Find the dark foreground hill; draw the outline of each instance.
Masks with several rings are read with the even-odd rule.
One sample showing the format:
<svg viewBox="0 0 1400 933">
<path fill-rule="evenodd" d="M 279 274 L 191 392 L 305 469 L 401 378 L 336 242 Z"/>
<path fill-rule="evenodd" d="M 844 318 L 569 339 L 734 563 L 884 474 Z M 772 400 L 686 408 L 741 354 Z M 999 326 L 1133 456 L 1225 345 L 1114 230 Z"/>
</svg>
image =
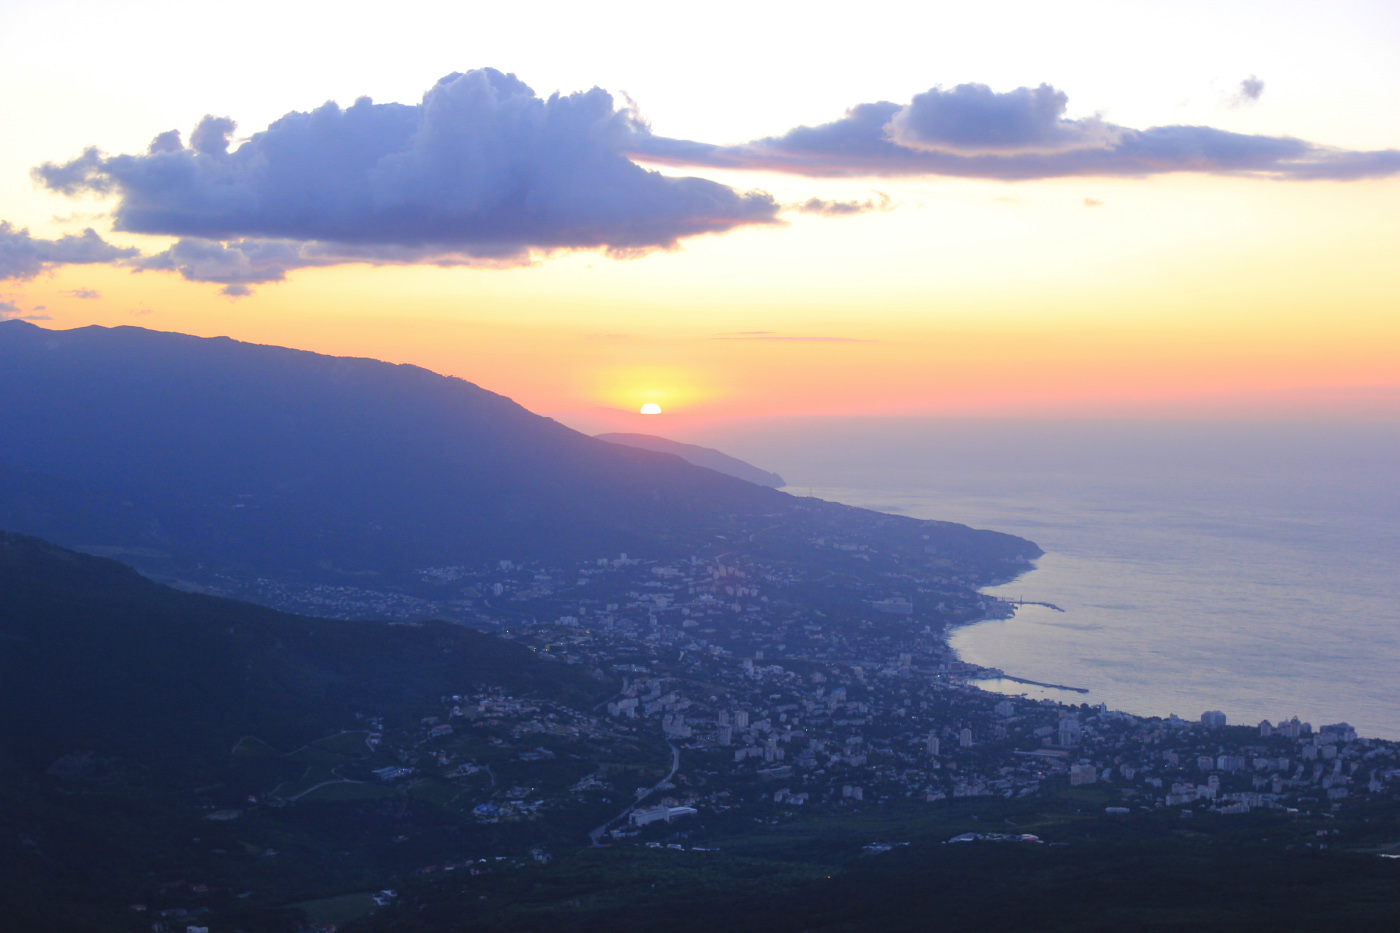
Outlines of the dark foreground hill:
<svg viewBox="0 0 1400 933">
<path fill-rule="evenodd" d="M 290 749 L 356 723 L 352 713 L 375 717 L 406 715 L 445 694 L 459 694 L 484 684 L 580 702 L 608 690 L 608 682 L 570 666 L 541 661 L 527 647 L 447 622 L 408 625 L 311 619 L 226 599 L 181 592 L 153 582 L 116 561 L 73 552 L 34 538 L 0 532 L 0 703 L 6 711 L 0 752 L 35 774 L 75 750 L 140 768 L 152 786 L 177 785 L 212 777 L 242 737 L 252 735 L 275 748 Z"/>
<path fill-rule="evenodd" d="M 777 488 L 787 485 L 780 475 L 764 470 L 715 449 L 680 442 L 648 434 L 626 433 L 605 433 L 594 436 L 601 440 L 624 446 L 673 454 L 693 464 L 762 486 Z"/>
<path fill-rule="evenodd" d="M 186 923 L 133 911 L 125 905 L 153 896 L 220 913 L 226 929 L 279 931 L 302 928 L 278 905 L 326 888 L 337 892 L 389 878 L 404 861 L 423 863 L 473 840 L 471 822 L 387 785 L 370 771 L 404 760 L 370 744 L 377 734 L 424 733 L 424 714 L 442 714 L 445 697 L 491 692 L 590 707 L 615 689 L 613 680 L 579 666 L 543 661 L 526 647 L 447 623 L 385 624 L 319 620 L 167 588 L 114 561 L 69 551 L 37 539 L 0 532 L 0 824 L 0 928 L 7 930 L 115 930 L 184 929 Z"/>
<path fill-rule="evenodd" d="M 666 559 L 733 543 L 805 560 L 823 536 L 944 561 L 970 581 L 1009 576 L 1041 552 L 1030 541 L 964 526 L 894 517 L 791 496 L 687 463 L 679 457 L 592 439 L 463 380 L 413 367 L 127 327 L 49 331 L 21 321 L 0 324 L 0 526 L 130 561 L 145 572 L 198 581 L 213 574 L 389 582 L 412 577 L 413 569 L 502 559 L 556 561 L 628 552 Z"/>
</svg>

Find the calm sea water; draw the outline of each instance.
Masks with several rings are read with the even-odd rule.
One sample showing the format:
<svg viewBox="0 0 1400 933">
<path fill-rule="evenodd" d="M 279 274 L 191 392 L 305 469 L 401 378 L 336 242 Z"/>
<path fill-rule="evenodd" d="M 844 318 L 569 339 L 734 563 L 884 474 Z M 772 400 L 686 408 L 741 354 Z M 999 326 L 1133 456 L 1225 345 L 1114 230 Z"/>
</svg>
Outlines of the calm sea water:
<svg viewBox="0 0 1400 933">
<path fill-rule="evenodd" d="M 957 631 L 952 644 L 964 659 L 1033 680 L 1087 688 L 1088 697 L 997 681 L 991 687 L 1078 702 L 1085 699 L 1141 714 L 1194 716 L 1219 708 L 1235 723 L 1297 715 L 1318 724 L 1346 720 L 1363 733 L 1400 739 L 1400 428 L 1393 424 L 1289 424 L 803 419 L 708 432 L 695 438 L 787 476 L 790 491 L 917 517 L 951 520 L 1030 537 L 1047 552 L 1033 571 L 989 593 L 1055 603 L 1066 611 L 1025 606 L 1012 620 L 983 622 Z"/>
</svg>

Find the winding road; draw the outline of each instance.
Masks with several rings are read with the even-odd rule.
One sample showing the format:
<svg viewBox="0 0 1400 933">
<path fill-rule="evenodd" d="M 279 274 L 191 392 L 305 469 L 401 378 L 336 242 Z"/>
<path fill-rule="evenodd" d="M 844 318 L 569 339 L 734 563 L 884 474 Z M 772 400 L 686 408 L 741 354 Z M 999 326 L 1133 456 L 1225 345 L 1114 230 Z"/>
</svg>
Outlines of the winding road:
<svg viewBox="0 0 1400 933">
<path fill-rule="evenodd" d="M 659 790 L 671 780 L 678 771 L 680 760 L 680 748 L 668 740 L 667 744 L 672 754 L 672 758 L 670 770 L 666 775 L 613 818 L 593 830 L 589 834 L 591 845 L 599 845 L 599 839 L 616 823 L 626 818 L 632 812 L 645 800 Z"/>
</svg>

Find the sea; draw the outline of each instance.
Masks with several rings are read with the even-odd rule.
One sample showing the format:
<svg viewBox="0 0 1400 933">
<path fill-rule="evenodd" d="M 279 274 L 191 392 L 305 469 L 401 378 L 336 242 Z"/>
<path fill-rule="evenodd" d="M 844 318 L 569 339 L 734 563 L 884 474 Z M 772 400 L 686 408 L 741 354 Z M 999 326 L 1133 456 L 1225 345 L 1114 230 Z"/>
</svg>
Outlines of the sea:
<svg viewBox="0 0 1400 933">
<path fill-rule="evenodd" d="M 1007 599 L 1051 603 L 1061 610 L 1025 604 L 1011 619 L 988 620 L 957 629 L 950 642 L 961 658 L 1022 679 L 1081 688 L 1088 693 L 1041 688 L 999 678 L 981 683 L 988 689 L 1076 703 L 1100 703 L 1139 715 L 1197 717 L 1218 709 L 1234 724 L 1298 717 L 1315 725 L 1347 721 L 1361 734 L 1400 740 L 1400 427 L 1392 422 L 1107 421 L 811 418 L 770 421 L 697 430 L 689 437 L 784 475 L 787 491 L 914 517 L 947 520 L 1028 537 L 1046 551 L 1032 571 L 984 591 Z"/>
</svg>

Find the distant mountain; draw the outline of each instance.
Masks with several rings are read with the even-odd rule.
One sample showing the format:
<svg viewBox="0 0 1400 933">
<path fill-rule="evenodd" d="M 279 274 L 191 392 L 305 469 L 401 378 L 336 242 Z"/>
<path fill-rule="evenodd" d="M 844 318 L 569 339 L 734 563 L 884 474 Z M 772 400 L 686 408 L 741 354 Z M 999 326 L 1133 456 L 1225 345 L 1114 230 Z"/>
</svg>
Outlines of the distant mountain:
<svg viewBox="0 0 1400 933">
<path fill-rule="evenodd" d="M 1040 553 L 1030 541 L 947 523 L 916 521 L 788 495 L 689 464 L 678 456 L 614 444 L 581 434 L 468 382 L 409 366 L 126 327 L 53 331 L 11 319 L 0 327 L 0 526 L 127 561 L 162 579 L 206 580 L 216 573 L 244 579 L 317 580 L 368 586 L 406 585 L 420 568 L 501 560 L 563 561 L 629 552 L 666 559 L 739 542 L 798 560 L 816 553 L 816 538 L 859 539 L 871 546 L 955 562 L 969 580 L 1006 576 Z"/>
<path fill-rule="evenodd" d="M 692 464 L 716 471 L 758 485 L 773 488 L 783 487 L 787 484 L 780 475 L 766 471 L 715 449 L 683 443 L 652 435 L 629 433 L 605 433 L 594 436 L 598 439 L 625 446 L 665 453 L 673 454 Z"/>
</svg>

